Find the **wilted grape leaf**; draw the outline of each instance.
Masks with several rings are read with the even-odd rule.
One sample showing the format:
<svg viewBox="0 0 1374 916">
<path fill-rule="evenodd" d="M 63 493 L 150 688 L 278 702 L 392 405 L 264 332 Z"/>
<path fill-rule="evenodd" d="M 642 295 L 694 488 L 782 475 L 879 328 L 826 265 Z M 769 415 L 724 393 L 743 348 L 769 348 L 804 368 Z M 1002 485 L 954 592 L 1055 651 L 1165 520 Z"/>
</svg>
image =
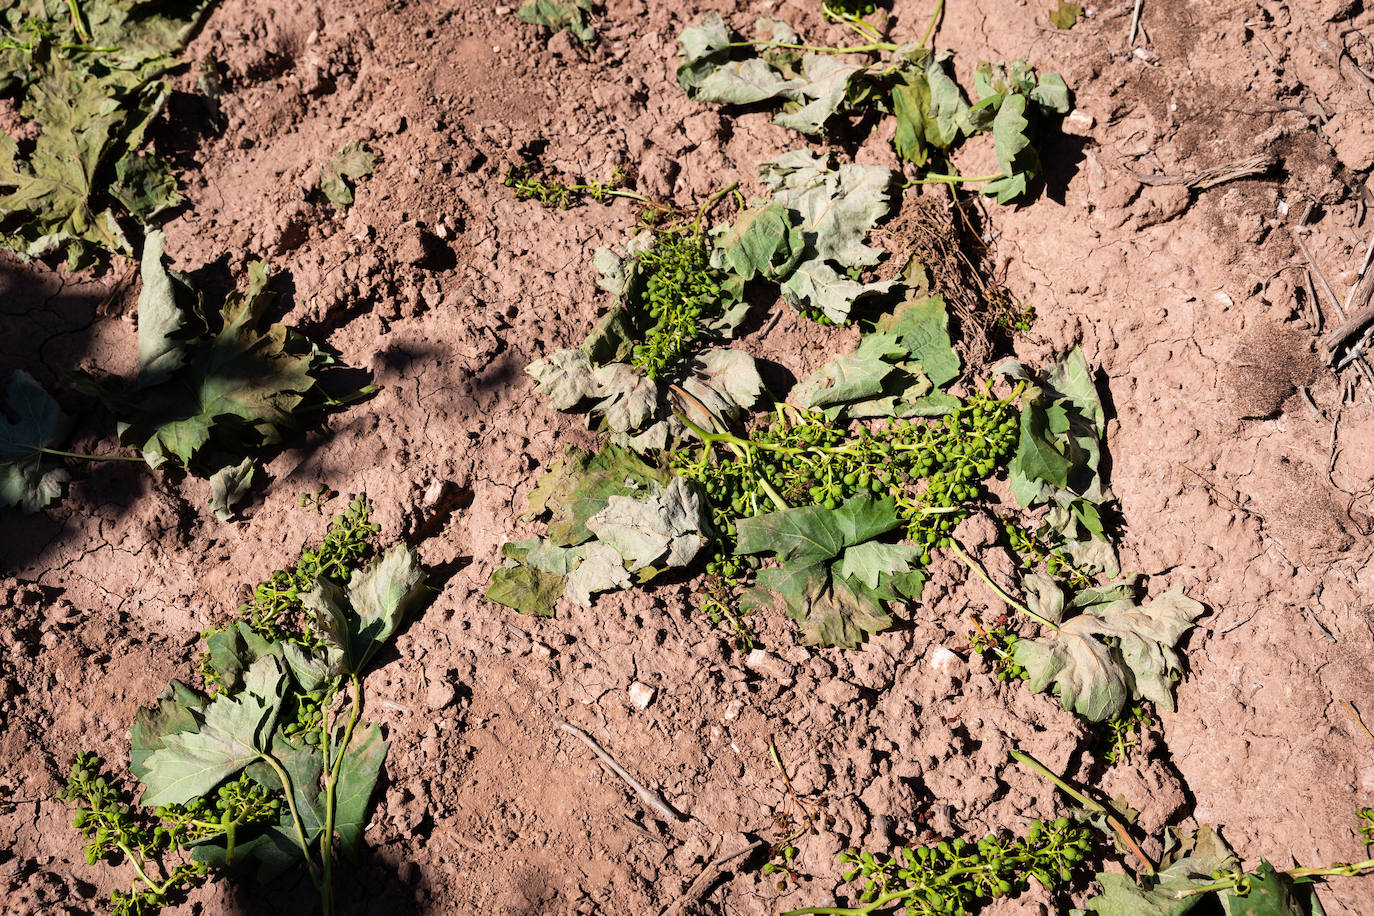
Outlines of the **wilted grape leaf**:
<svg viewBox="0 0 1374 916">
<path fill-rule="evenodd" d="M 247 457 L 237 466 L 227 465 L 210 476 L 211 494 L 209 504 L 211 510 L 220 521 L 228 522 L 235 516 L 235 509 L 248 495 L 255 472 L 255 467 L 252 459 Z"/>
<path fill-rule="evenodd" d="M 866 235 L 890 209 L 889 189 L 893 177 L 891 171 L 883 167 L 847 163 L 831 170 L 827 156 L 817 156 L 806 150 L 794 150 L 759 166 L 760 180 L 772 193 L 772 199 L 794 212 L 807 242 L 820 258 L 849 268 L 877 264 L 882 252 L 863 243 Z"/>
<path fill-rule="evenodd" d="M 784 299 L 798 309 L 809 309 L 818 311 L 835 324 L 847 323 L 855 307 L 865 300 L 885 296 L 891 293 L 896 283 L 890 280 L 864 284 L 841 275 L 829 264 L 819 259 L 811 259 L 801 263 L 781 286 Z"/>
<path fill-rule="evenodd" d="M 643 498 L 614 495 L 610 496 L 604 509 L 587 521 L 588 527 L 601 542 L 613 548 L 622 557 L 624 567 L 632 573 L 649 566 L 680 567 L 690 565 L 705 542 L 701 532 L 704 516 L 700 495 L 684 478 L 674 477 L 667 487 L 656 487 Z"/>
<path fill-rule="evenodd" d="M 162 263 L 161 234 L 154 232 L 144 254 L 142 273 L 151 287 L 140 301 L 140 374 L 134 391 L 122 396 L 93 385 L 119 419 L 120 442 L 140 449 L 151 468 L 172 460 L 203 475 L 241 462 L 249 448 L 280 442 L 304 408 L 305 396 L 315 389 L 322 369 L 333 361 L 313 344 L 278 323 L 261 327 L 273 295 L 267 291 L 267 268 L 258 261 L 249 265 L 248 292 L 229 294 L 213 323 L 203 318 L 198 299 L 183 279 L 169 273 Z"/>
<path fill-rule="evenodd" d="M 66 430 L 67 420 L 54 399 L 26 372 L 16 371 L 9 377 L 4 403 L 0 405 L 0 506 L 17 506 L 26 512 L 35 512 L 56 500 L 69 476 L 64 469 L 44 470 L 41 464 L 44 448 L 52 446 Z M 12 423 L 5 415 L 6 410 L 18 418 Z"/>
<path fill-rule="evenodd" d="M 1028 687 L 1035 691 L 1052 689 L 1066 708 L 1096 722 L 1116 717 L 1130 700 L 1145 698 L 1168 710 L 1174 709 L 1172 687 L 1182 665 L 1174 647 L 1204 610 L 1203 606 L 1173 589 L 1143 606 L 1128 599 L 1114 598 L 1086 608 L 1041 637 L 1017 640 L 1014 659 L 1029 672 Z"/>
<path fill-rule="evenodd" d="M 523 517 L 528 520 L 548 511 L 552 513 L 547 528 L 548 540 L 556 546 L 575 546 L 593 538 L 593 534 L 586 524 L 590 518 L 603 510 L 612 495 L 629 495 L 646 492 L 650 484 L 667 485 L 673 476 L 671 472 L 653 467 L 628 449 L 609 443 L 598 452 L 586 452 L 570 446 L 563 457 L 552 465 L 528 496 L 529 512 Z"/>
<path fill-rule="evenodd" d="M 8 134 L 0 133 L 0 187 L 9 191 L 0 195 L 0 243 L 29 258 L 64 250 L 71 270 L 89 265 L 101 249 L 130 256 L 134 252 L 121 219 L 148 223 L 182 202 L 166 161 L 151 151 L 143 152 L 147 127 L 162 109 L 170 90 L 158 77 L 177 63 L 175 56 L 208 6 L 208 0 L 183 4 L 170 16 L 164 5 L 83 0 L 81 10 L 93 40 L 82 41 L 74 31 L 69 5 L 61 0 L 18 0 L 0 12 L 0 91 L 19 96 L 21 116 L 31 122 L 39 135 L 33 145 L 21 147 Z"/>
<path fill-rule="evenodd" d="M 349 141 L 321 167 L 318 180 L 319 188 L 337 208 L 344 208 L 354 203 L 353 184 L 358 179 L 372 173 L 376 163 L 376 156 L 363 142 Z"/>
<path fill-rule="evenodd" d="M 425 586 L 426 575 L 413 548 L 396 545 L 370 561 L 366 567 L 354 570 L 345 591 L 328 579 L 317 579 L 316 588 L 301 599 L 311 613 L 314 632 L 324 644 L 340 653 L 342 667 L 337 673 L 361 674 L 374 655 L 388 642 L 429 593 Z"/>
<path fill-rule="evenodd" d="M 583 43 L 592 41 L 596 36 L 596 29 L 587 23 L 586 16 L 591 10 L 590 0 L 528 0 L 517 9 L 517 16 L 521 21 L 531 24 L 543 26 L 555 32 L 566 29 Z"/>
<path fill-rule="evenodd" d="M 1082 6 L 1068 2 L 1068 0 L 1058 0 L 1057 6 L 1049 11 L 1048 17 L 1052 25 L 1061 30 L 1071 29 L 1078 21 L 1079 17 L 1083 15 L 1084 10 Z"/>
</svg>

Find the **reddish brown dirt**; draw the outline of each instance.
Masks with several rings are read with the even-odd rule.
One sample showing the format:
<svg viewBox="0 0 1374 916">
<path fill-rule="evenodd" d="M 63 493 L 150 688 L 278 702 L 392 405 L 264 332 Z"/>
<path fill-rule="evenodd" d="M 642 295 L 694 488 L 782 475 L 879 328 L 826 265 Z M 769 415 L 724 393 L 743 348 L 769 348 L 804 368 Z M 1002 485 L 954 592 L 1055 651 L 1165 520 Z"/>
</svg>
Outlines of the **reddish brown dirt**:
<svg viewBox="0 0 1374 916">
<path fill-rule="evenodd" d="M 320 336 L 383 387 L 375 401 L 334 415 L 269 461 L 270 487 L 241 524 L 218 524 L 204 511 L 207 483 L 123 466 L 81 466 L 63 504 L 39 517 L 2 516 L 0 599 L 0 895 L 10 913 L 94 913 L 111 886 L 108 870 L 87 867 L 66 806 L 53 797 L 71 755 L 84 747 L 121 761 L 133 712 L 192 664 L 198 631 L 323 530 L 325 520 L 295 500 L 322 485 L 371 497 L 388 537 L 409 535 L 431 521 L 425 494 L 446 481 L 460 492 L 459 509 L 419 545 L 425 560 L 457 571 L 368 682 L 369 716 L 387 726 L 392 744 L 363 866 L 343 877 L 347 913 L 657 913 L 718 854 L 781 836 L 778 819 L 791 809 L 767 746 L 774 739 L 800 796 L 825 800 L 823 830 L 800 843 L 801 884 L 780 895 L 753 859 L 710 894 L 701 912 L 755 915 L 828 900 L 838 884 L 834 853 L 852 843 L 882 850 L 938 827 L 973 833 L 1063 810 L 1046 785 L 1007 762 L 1013 744 L 1138 806 L 1146 830 L 1184 818 L 1215 823 L 1250 865 L 1263 855 L 1280 866 L 1362 858 L 1354 811 L 1374 801 L 1374 745 L 1345 707 L 1373 713 L 1370 529 L 1374 483 L 1374 391 L 1319 364 L 1294 234 L 1311 203 L 1307 245 L 1337 291 L 1350 288 L 1368 239 L 1373 100 L 1349 59 L 1368 69 L 1373 14 L 1355 0 L 1145 0 L 1140 51 L 1126 48 L 1131 3 L 1098 9 L 1070 32 L 1046 24 L 1048 1 L 953 0 L 938 35 L 965 74 L 978 60 L 1020 57 L 1064 73 L 1081 113 L 1048 152 L 1050 193 L 1028 207 L 988 209 L 1000 273 L 1039 317 L 1017 355 L 1039 361 L 1080 342 L 1110 394 L 1112 478 L 1124 523 L 1124 566 L 1152 573 L 1151 591 L 1181 585 L 1211 609 L 1190 639 L 1178 703 L 1130 765 L 1096 772 L 1087 731 L 1051 699 L 1000 683 L 963 646 L 968 614 L 995 615 L 995 599 L 947 563 L 911 623 L 852 652 L 797 649 L 785 621 L 761 621 L 773 672 L 756 672 L 692 606 L 690 584 L 665 584 L 536 622 L 479 600 L 502 540 L 533 530 L 516 520 L 534 477 L 570 443 L 591 441 L 576 419 L 543 408 L 521 370 L 533 357 L 580 340 L 605 300 L 592 284 L 591 249 L 626 238 L 636 219 L 627 202 L 555 212 L 512 200 L 499 178 L 524 146 L 546 141 L 545 163 L 570 173 L 603 176 L 621 159 L 636 163 L 643 190 L 689 204 L 799 141 L 759 112 L 725 116 L 688 101 L 672 80 L 675 33 L 713 8 L 740 24 L 772 11 L 814 36 L 831 36 L 810 3 L 665 4 L 612 0 L 597 20 L 604 40 L 587 49 L 515 22 L 510 10 L 459 2 L 270 5 L 224 0 L 186 57 L 215 53 L 227 69 L 222 137 L 169 136 L 192 206 L 168 230 L 175 265 L 219 286 L 252 255 L 273 263 L 290 321 Z M 51 384 L 62 366 L 132 374 L 136 351 L 130 264 L 79 277 L 0 260 L 0 373 L 23 367 Z M 344 216 L 308 194 L 321 160 L 352 139 L 367 140 L 382 158 Z M 582 747 L 550 723 L 555 714 L 585 729 L 691 819 L 661 826 Z M 196 893 L 191 911 L 211 914 L 301 912 L 311 898 L 304 882 L 266 891 L 220 884 Z M 1141 184 L 1130 173 L 1183 175 L 1266 150 L 1281 157 L 1274 173 L 1201 191 Z M 786 318 L 757 352 L 799 373 L 846 341 Z M 1374 913 L 1369 892 L 1348 879 L 1321 891 L 1328 912 Z M 77 447 L 111 449 L 108 420 L 79 416 Z M 931 4 L 897 2 L 898 33 L 916 32 Z M 988 912 L 1048 912 L 1058 905 L 1032 893 Z M 858 149 L 859 161 L 892 161 L 882 132 Z M 628 702 L 634 681 L 658 689 L 647 710 Z M 951 666 L 933 665 L 938 646 L 961 653 Z"/>
</svg>

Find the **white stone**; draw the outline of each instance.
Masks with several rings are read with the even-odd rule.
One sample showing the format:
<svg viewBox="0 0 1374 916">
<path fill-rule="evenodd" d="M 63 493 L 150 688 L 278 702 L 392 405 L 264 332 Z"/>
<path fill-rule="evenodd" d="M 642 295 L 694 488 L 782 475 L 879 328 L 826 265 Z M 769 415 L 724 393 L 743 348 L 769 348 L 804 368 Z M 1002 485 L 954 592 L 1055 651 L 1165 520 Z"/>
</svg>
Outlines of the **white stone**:
<svg viewBox="0 0 1374 916">
<path fill-rule="evenodd" d="M 631 703 L 637 708 L 642 710 L 647 708 L 654 699 L 656 694 L 656 689 L 640 682 L 636 681 L 629 688 L 628 692 Z"/>
<path fill-rule="evenodd" d="M 942 646 L 932 650 L 927 659 L 928 664 L 932 670 L 942 674 L 954 674 L 961 670 L 965 664 L 964 660 L 957 654 Z"/>
</svg>

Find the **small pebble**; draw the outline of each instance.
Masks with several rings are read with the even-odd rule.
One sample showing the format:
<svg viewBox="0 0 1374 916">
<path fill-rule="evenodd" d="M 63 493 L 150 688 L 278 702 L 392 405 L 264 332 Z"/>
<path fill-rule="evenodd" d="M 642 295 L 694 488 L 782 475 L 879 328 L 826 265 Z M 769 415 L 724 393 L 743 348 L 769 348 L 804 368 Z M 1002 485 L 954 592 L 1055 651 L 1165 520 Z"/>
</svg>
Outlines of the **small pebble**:
<svg viewBox="0 0 1374 916">
<path fill-rule="evenodd" d="M 647 708 L 654 699 L 656 694 L 655 688 L 636 681 L 629 688 L 628 692 L 631 703 L 637 708 L 642 710 Z"/>
</svg>

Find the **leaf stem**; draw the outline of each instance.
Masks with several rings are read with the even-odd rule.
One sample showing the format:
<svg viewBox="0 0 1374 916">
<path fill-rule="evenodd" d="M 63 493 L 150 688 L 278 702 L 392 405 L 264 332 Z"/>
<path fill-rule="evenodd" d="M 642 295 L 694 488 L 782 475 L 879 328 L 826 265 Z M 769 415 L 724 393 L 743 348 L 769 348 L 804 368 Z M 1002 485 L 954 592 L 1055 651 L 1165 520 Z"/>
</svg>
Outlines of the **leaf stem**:
<svg viewBox="0 0 1374 916">
<path fill-rule="evenodd" d="M 283 786 L 284 793 L 292 819 L 298 845 L 306 862 L 310 877 L 323 898 L 324 893 L 318 867 L 311 856 L 309 844 L 306 839 L 302 821 L 295 801 L 294 790 L 290 775 L 274 757 L 266 753 L 261 753 L 260 757 L 274 772 Z"/>
<path fill-rule="evenodd" d="M 904 890 L 893 891 L 881 896 L 869 903 L 859 907 L 833 907 L 819 906 L 802 908 L 785 912 L 780 916 L 812 916 L 812 914 L 828 914 L 828 916 L 866 916 L 880 908 L 901 900 L 909 894 L 909 890 Z"/>
<path fill-rule="evenodd" d="M 1014 760 L 1049 781 L 1061 791 L 1093 813 L 1102 815 L 1117 835 L 1139 860 L 1148 874 L 1155 874 L 1156 867 L 1152 860 L 1144 853 L 1126 828 L 1113 813 L 1110 809 L 1090 797 L 1063 779 L 1029 754 L 1013 748 L 1010 753 Z"/>
<path fill-rule="evenodd" d="M 82 41 L 88 44 L 92 42 L 93 38 L 85 21 L 79 5 L 78 0 L 67 0 L 68 7 L 74 31 Z"/>
<path fill-rule="evenodd" d="M 1346 864 L 1338 863 L 1321 867 L 1302 867 L 1277 872 L 1295 880 L 1311 879 L 1330 876 L 1345 876 L 1352 877 L 1374 869 L 1374 858 L 1362 862 Z M 1198 885 L 1175 893 L 1175 899 L 1181 900 L 1192 896 L 1219 891 L 1231 890 L 1235 888 L 1235 881 L 1226 880 L 1204 885 Z"/>
<path fill-rule="evenodd" d="M 923 46 L 932 40 L 939 21 L 944 9 L 945 0 L 938 0 L 935 9 L 920 40 L 919 45 Z"/>
<path fill-rule="evenodd" d="M 1058 630 L 1060 626 L 1031 610 L 1023 604 L 1015 600 L 995 583 L 990 578 L 980 565 L 964 552 L 957 542 L 953 542 L 950 547 L 951 551 L 1008 606 L 1024 614 L 1049 629 Z"/>
<path fill-rule="evenodd" d="M 896 51 L 900 46 L 887 42 L 875 42 L 865 45 L 842 47 L 821 46 L 771 41 L 742 41 L 729 43 L 723 46 L 727 48 L 744 48 L 769 47 L 790 50 L 798 50 L 829 54 L 868 53 L 879 51 Z"/>
<path fill-rule="evenodd" d="M 82 460 L 101 461 L 119 461 L 144 463 L 144 459 L 140 456 L 106 455 L 79 453 L 66 451 L 44 447 L 40 447 L 35 450 L 39 453 L 57 457 L 63 457 Z"/>
<path fill-rule="evenodd" d="M 905 181 L 905 186 L 928 184 L 936 184 L 953 185 L 965 183 L 983 183 L 1008 177 L 1003 173 L 981 176 L 966 176 L 955 174 L 928 173 L 922 177 Z"/>
<path fill-rule="evenodd" d="M 321 898 L 323 916 L 332 916 L 333 908 L 332 885 L 332 848 L 336 809 L 336 790 L 342 763 L 359 717 L 362 701 L 362 689 L 360 679 L 356 673 L 350 673 L 353 700 L 349 719 L 332 766 L 325 772 L 325 827 L 321 839 L 321 857 L 324 874 Z"/>
</svg>

